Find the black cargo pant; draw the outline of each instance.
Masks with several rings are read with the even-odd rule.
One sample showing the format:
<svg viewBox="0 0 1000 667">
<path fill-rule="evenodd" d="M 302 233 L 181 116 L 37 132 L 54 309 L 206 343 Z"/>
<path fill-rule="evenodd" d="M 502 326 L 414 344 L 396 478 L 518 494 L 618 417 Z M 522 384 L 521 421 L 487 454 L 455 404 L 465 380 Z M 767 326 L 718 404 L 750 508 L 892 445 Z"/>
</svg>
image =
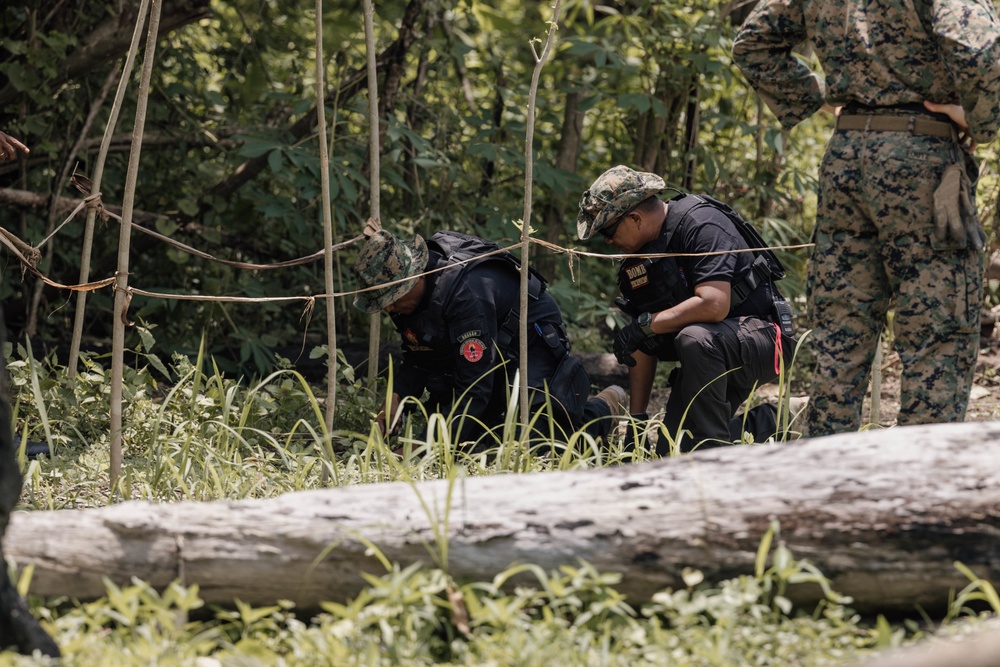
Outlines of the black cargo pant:
<svg viewBox="0 0 1000 667">
<path fill-rule="evenodd" d="M 616 422 L 611 416 L 611 408 L 604 400 L 589 396 L 583 408 L 580 423 L 569 423 L 566 414 L 553 405 L 551 411 L 546 409 L 546 403 L 550 400 L 542 389 L 546 384 L 550 384 L 559 361 L 554 353 L 543 350 L 530 358 L 529 369 L 530 415 L 532 435 L 529 439 L 533 442 L 548 441 L 553 438 L 562 441 L 578 430 L 583 430 L 596 439 L 606 439 Z M 493 383 L 488 403 L 478 419 L 460 417 L 459 431 L 454 437 L 461 441 L 477 441 L 470 451 L 481 451 L 497 444 L 496 433 L 504 427 L 513 379 L 498 368 L 478 381 Z M 455 395 L 453 378 L 446 374 L 431 374 L 427 384 L 430 394 L 427 405 L 433 411 L 449 414 L 454 408 L 455 401 L 461 399 Z"/>
<path fill-rule="evenodd" d="M 680 362 L 666 407 L 664 425 L 671 437 L 680 437 L 680 451 L 730 444 L 736 440 L 744 427 L 743 419 L 733 420 L 733 416 L 755 387 L 771 382 L 779 376 L 776 367 L 776 328 L 774 322 L 757 317 L 749 316 L 726 319 L 717 323 L 700 323 L 687 326 L 677 334 L 674 344 Z M 747 413 L 745 428 L 753 434 L 756 442 L 766 441 L 776 431 L 775 408 L 763 404 Z M 796 343 L 793 338 L 782 337 L 782 353 L 786 369 L 790 366 Z M 670 445 L 661 437 L 658 446 L 658 453 L 665 456 Z"/>
</svg>

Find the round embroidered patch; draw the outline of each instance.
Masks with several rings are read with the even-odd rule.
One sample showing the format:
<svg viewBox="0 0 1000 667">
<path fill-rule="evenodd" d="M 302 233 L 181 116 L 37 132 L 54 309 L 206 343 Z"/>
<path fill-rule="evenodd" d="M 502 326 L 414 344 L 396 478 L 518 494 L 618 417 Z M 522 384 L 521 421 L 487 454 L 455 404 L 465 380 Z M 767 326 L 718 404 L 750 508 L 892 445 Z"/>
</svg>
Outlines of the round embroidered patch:
<svg viewBox="0 0 1000 667">
<path fill-rule="evenodd" d="M 468 362 L 477 362 L 483 358 L 484 354 L 484 344 L 479 338 L 472 338 L 465 341 L 461 347 L 461 354 Z"/>
</svg>

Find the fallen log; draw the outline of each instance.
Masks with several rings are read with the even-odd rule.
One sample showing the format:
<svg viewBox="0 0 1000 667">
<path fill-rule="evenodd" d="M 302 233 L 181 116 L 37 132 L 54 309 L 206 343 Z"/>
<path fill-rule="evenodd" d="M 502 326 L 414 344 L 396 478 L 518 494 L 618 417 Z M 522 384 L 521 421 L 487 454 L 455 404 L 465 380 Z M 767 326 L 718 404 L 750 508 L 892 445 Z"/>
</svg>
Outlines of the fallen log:
<svg viewBox="0 0 1000 667">
<path fill-rule="evenodd" d="M 781 537 L 794 555 L 818 565 L 837 591 L 853 597 L 855 609 L 914 612 L 914 605 L 940 609 L 951 591 L 969 583 L 952 565 L 959 560 L 984 579 L 1000 578 L 1000 469 L 996 464 L 1000 423 L 989 422 L 873 430 L 787 444 L 713 449 L 655 463 L 596 470 L 466 478 L 449 485 L 446 481 L 380 484 L 293 493 L 271 500 L 161 504 L 134 501 L 97 509 L 15 513 L 4 546 L 18 565 L 35 564 L 31 593 L 89 599 L 104 594 L 103 576 L 122 585 L 135 576 L 161 588 L 173 580 L 198 584 L 205 601 L 229 604 L 235 597 L 258 605 L 284 598 L 311 609 L 320 601 L 348 599 L 365 586 L 360 572 L 382 573 L 369 551 L 369 542 L 399 564 L 432 561 L 435 525 L 446 528 L 449 571 L 458 579 L 488 580 L 514 563 L 533 563 L 549 570 L 584 559 L 601 570 L 623 573 L 619 589 L 637 603 L 664 587 L 681 587 L 681 570 L 696 567 L 711 582 L 753 572 L 757 548 L 772 519 L 780 521 Z M 806 604 L 820 599 L 819 588 L 803 585 L 792 590 L 792 599 Z M 428 517 L 419 499 L 433 510 Z"/>
<path fill-rule="evenodd" d="M 993 621 L 987 621 L 965 627 L 959 626 L 942 629 L 939 633 L 902 648 L 884 650 L 857 663 L 851 667 L 995 667 L 1000 666 L 1000 623 Z"/>
</svg>

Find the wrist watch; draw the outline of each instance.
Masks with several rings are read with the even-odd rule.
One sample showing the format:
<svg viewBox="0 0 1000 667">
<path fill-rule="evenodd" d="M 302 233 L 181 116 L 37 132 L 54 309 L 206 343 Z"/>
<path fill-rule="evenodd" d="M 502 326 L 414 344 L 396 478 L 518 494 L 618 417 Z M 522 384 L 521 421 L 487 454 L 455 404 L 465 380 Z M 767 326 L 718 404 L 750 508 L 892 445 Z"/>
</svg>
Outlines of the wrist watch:
<svg viewBox="0 0 1000 667">
<path fill-rule="evenodd" d="M 644 312 L 637 317 L 636 322 L 640 329 L 646 336 L 647 338 L 655 335 L 655 334 L 651 327 L 652 318 L 652 314 L 648 312 Z"/>
</svg>

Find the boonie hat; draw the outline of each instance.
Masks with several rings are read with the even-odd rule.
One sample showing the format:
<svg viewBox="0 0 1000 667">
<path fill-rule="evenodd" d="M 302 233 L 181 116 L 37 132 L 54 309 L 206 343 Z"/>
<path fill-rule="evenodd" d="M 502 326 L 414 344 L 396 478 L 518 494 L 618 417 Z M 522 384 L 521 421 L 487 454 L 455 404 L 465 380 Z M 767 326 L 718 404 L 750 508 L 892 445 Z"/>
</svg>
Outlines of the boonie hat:
<svg viewBox="0 0 1000 667">
<path fill-rule="evenodd" d="M 359 288 L 363 289 L 413 276 L 424 271 L 428 260 L 427 246 L 423 238 L 418 235 L 408 242 L 399 239 L 384 230 L 380 230 L 371 236 L 362 248 L 352 269 L 357 277 Z M 414 278 L 384 288 L 358 293 L 354 301 L 355 307 L 366 313 L 376 313 L 397 300 L 411 290 L 418 280 Z"/>
<path fill-rule="evenodd" d="M 595 233 L 632 209 L 650 196 L 657 195 L 666 188 L 664 180 L 656 174 L 645 172 L 638 172 L 624 165 L 619 165 L 609 169 L 597 178 L 581 198 L 577 226 L 578 237 L 582 240 L 587 240 Z"/>
</svg>

